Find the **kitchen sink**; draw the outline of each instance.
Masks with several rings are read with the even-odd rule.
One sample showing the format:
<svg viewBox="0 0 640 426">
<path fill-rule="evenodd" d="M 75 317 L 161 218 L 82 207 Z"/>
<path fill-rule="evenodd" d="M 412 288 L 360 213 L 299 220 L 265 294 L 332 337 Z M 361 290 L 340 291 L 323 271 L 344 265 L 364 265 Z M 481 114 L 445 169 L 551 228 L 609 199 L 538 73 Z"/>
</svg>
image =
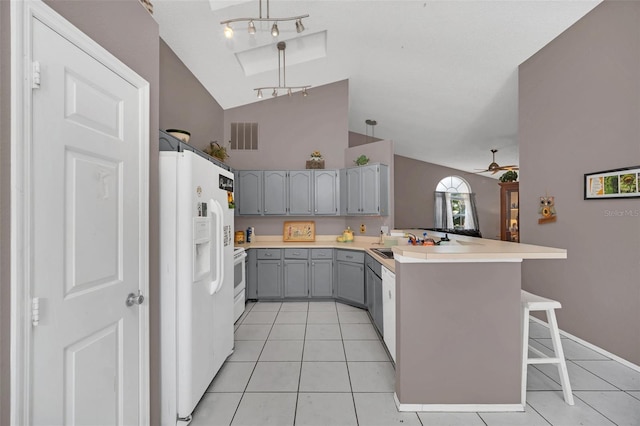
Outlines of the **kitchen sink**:
<svg viewBox="0 0 640 426">
<path fill-rule="evenodd" d="M 373 248 L 371 250 L 380 256 L 386 259 L 392 259 L 394 258 L 394 254 L 391 248 Z"/>
</svg>

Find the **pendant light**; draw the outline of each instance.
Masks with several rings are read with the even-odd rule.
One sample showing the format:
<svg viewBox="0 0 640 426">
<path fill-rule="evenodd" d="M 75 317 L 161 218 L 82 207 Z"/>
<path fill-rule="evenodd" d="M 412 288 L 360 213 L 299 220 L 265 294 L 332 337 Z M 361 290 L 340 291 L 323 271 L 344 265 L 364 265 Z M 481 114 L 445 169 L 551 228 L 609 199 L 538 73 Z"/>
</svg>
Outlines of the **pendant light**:
<svg viewBox="0 0 640 426">
<path fill-rule="evenodd" d="M 308 94 L 307 89 L 311 87 L 310 85 L 296 86 L 287 86 L 286 81 L 286 43 L 282 41 L 277 43 L 278 57 L 278 86 L 268 86 L 256 88 L 253 90 L 257 91 L 257 95 L 258 99 L 262 99 L 262 90 L 272 90 L 272 96 L 277 97 L 281 90 L 291 97 L 295 90 L 300 89 L 305 98 Z"/>
</svg>

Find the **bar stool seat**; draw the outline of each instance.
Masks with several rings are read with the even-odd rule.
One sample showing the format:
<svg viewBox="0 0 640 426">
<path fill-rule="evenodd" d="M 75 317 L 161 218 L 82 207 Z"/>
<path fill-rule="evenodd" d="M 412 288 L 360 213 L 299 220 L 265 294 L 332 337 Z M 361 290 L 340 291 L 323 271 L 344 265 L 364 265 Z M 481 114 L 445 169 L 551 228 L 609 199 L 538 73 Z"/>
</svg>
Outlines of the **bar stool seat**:
<svg viewBox="0 0 640 426">
<path fill-rule="evenodd" d="M 522 385 L 521 396 L 523 407 L 526 402 L 527 370 L 528 365 L 533 364 L 557 364 L 565 401 L 569 405 L 574 405 L 574 401 L 569 380 L 568 373 L 555 313 L 555 309 L 561 309 L 560 302 L 546 298 L 521 290 L 521 302 L 523 314 L 523 340 Z M 529 313 L 532 311 L 545 311 L 550 331 L 553 346 L 554 356 L 550 357 L 528 344 L 529 336 Z M 539 357 L 529 358 L 529 349 Z"/>
</svg>

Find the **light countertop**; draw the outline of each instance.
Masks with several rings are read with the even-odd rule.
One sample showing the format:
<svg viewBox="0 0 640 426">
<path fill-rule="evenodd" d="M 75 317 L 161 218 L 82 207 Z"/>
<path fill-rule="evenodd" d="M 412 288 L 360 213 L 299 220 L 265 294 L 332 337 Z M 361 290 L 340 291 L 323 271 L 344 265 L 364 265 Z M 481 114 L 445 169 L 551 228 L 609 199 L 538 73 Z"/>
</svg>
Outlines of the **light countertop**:
<svg viewBox="0 0 640 426">
<path fill-rule="evenodd" d="M 393 247 L 394 255 L 397 260 L 402 263 L 419 262 L 437 262 L 512 261 L 527 259 L 567 259 L 567 249 L 554 248 L 521 243 L 505 242 L 504 241 L 448 234 L 451 241 L 442 243 L 437 246 L 414 246 L 401 244 Z M 429 231 L 429 237 L 437 239 L 444 236 L 442 232 Z"/>
<path fill-rule="evenodd" d="M 425 262 L 471 262 L 480 261 L 485 262 L 516 261 L 524 259 L 567 259 L 567 251 L 563 249 L 520 243 L 503 242 L 503 241 L 449 234 L 450 241 L 437 246 L 413 246 L 406 243 L 404 238 L 399 237 L 398 244 L 392 247 L 395 259 L 402 263 Z M 382 258 L 370 249 L 384 247 L 376 237 L 356 236 L 353 242 L 343 243 L 336 241 L 336 235 L 317 235 L 315 242 L 284 242 L 281 236 L 254 236 L 252 243 L 236 244 L 237 247 L 242 247 L 246 249 L 267 248 L 332 248 L 365 251 L 390 270 L 395 272 L 395 264 L 394 259 Z M 434 231 L 429 231 L 428 236 L 437 240 L 445 235 Z"/>
<path fill-rule="evenodd" d="M 252 243 L 239 244 L 235 244 L 236 247 L 242 247 L 246 249 L 269 248 L 331 248 L 352 250 L 363 251 L 369 254 L 389 270 L 395 271 L 395 264 L 393 259 L 382 258 L 369 249 L 385 247 L 379 244 L 379 238 L 362 236 L 355 236 L 353 242 L 344 243 L 336 241 L 337 235 L 316 235 L 316 241 L 312 242 L 284 242 L 281 236 L 254 236 Z"/>
</svg>

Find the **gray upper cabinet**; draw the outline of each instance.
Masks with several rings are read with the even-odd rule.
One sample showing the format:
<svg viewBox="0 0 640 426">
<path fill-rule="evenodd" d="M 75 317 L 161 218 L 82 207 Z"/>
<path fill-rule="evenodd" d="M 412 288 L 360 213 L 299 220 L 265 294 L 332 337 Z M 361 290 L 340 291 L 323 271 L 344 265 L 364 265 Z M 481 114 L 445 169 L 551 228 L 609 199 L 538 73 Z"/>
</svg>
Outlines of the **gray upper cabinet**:
<svg viewBox="0 0 640 426">
<path fill-rule="evenodd" d="M 342 195 L 344 208 L 343 213 L 349 215 L 376 215 L 385 216 L 389 214 L 389 183 L 388 166 L 381 164 L 373 164 L 369 165 L 345 169 L 341 170 L 342 178 L 343 193 Z"/>
<path fill-rule="evenodd" d="M 296 216 L 319 215 L 340 215 L 340 171 L 336 169 L 320 170 L 264 171 L 236 171 L 236 215 L 289 215 Z"/>
<path fill-rule="evenodd" d="M 314 214 L 313 209 L 313 173 L 309 170 L 305 170 L 301 171 L 289 171 L 288 187 L 289 197 L 289 206 L 288 211 L 290 215 L 310 215 Z"/>
<path fill-rule="evenodd" d="M 319 215 L 339 215 L 339 175 L 338 170 L 313 170 L 314 192 L 314 214 Z"/>
<path fill-rule="evenodd" d="M 263 171 L 238 171 L 239 200 L 238 211 L 239 215 L 262 215 L 263 176 Z"/>
<path fill-rule="evenodd" d="M 286 215 L 287 211 L 287 171 L 264 171 L 264 193 L 263 197 L 264 203 L 264 215 Z"/>
</svg>

